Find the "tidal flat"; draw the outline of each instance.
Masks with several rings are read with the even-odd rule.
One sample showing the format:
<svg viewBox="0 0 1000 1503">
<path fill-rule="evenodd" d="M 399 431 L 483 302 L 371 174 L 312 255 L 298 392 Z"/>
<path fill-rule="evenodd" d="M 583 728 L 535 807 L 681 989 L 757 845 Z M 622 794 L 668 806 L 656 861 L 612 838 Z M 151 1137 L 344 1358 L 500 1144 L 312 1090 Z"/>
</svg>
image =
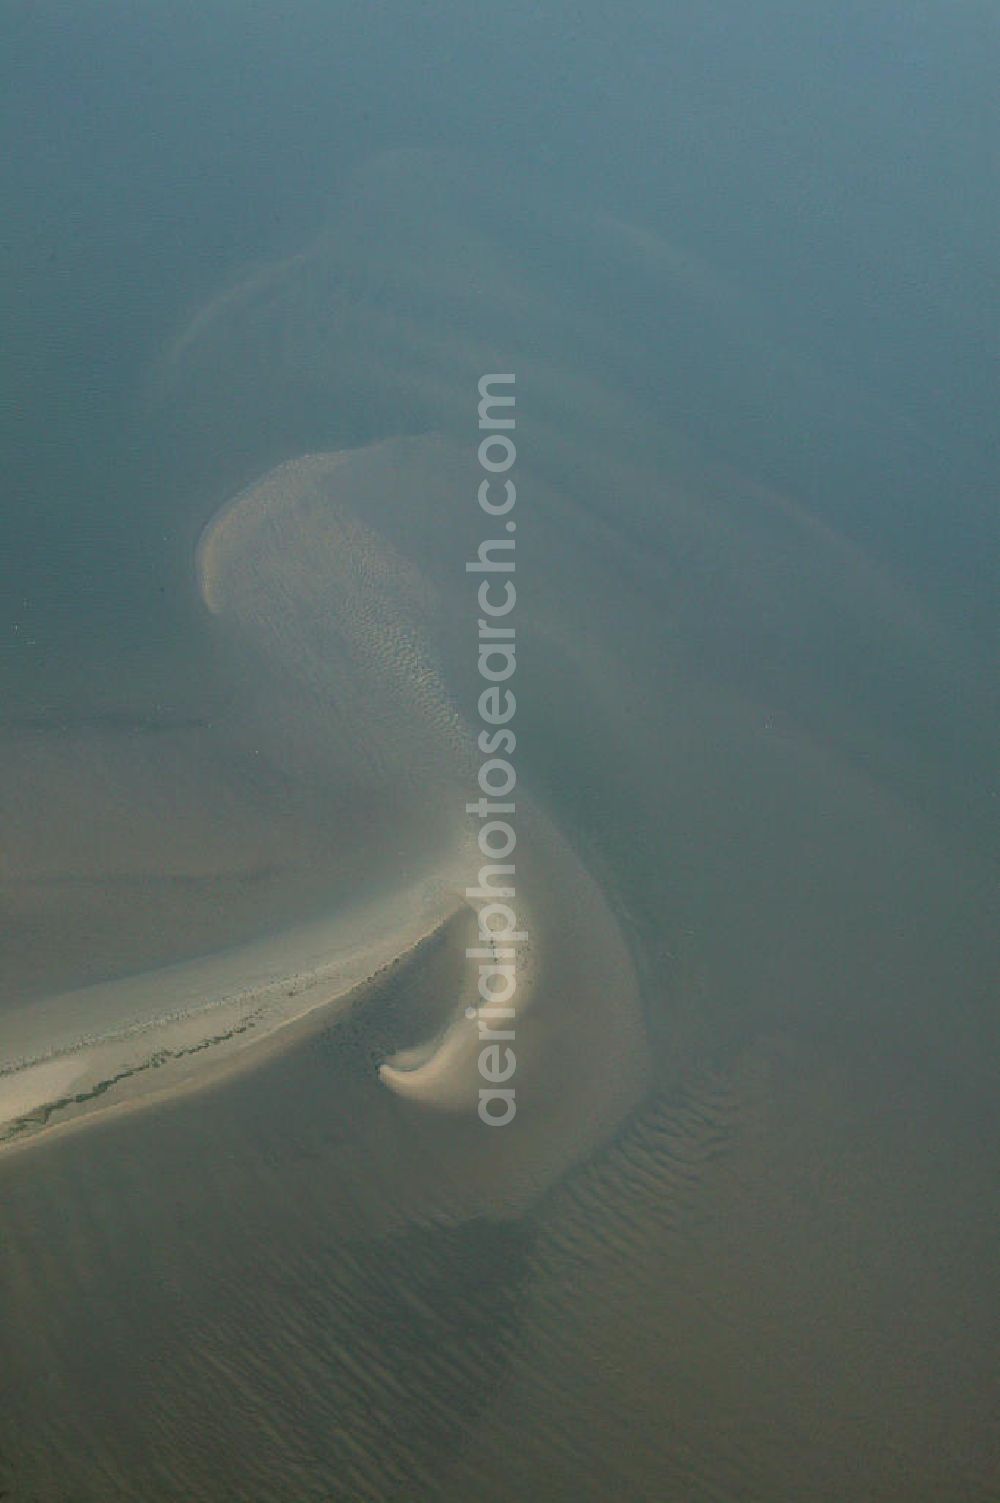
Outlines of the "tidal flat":
<svg viewBox="0 0 1000 1503">
<path fill-rule="evenodd" d="M 264 10 L 238 43 L 234 98 L 202 89 L 173 20 L 161 23 L 179 54 L 105 37 L 102 67 L 170 85 L 142 98 L 188 171 L 181 185 L 155 139 L 130 136 L 142 175 L 93 113 L 103 157 L 65 129 L 67 224 L 89 193 L 101 208 L 70 260 L 29 259 L 45 298 L 24 301 L 18 370 L 40 399 L 16 446 L 18 576 L 0 741 L 0 1493 L 22 1503 L 469 1503 L 469 1499 L 989 1503 L 997 1495 L 997 1115 L 995 681 L 983 623 L 993 620 L 970 393 L 950 407 L 935 395 L 968 309 L 922 260 L 920 234 L 889 234 L 873 203 L 834 258 L 841 177 L 784 155 L 772 181 L 725 169 L 728 151 L 768 159 L 767 138 L 731 129 L 685 186 L 648 193 L 675 171 L 635 117 L 602 124 L 582 157 L 552 114 L 506 172 L 488 173 L 427 93 L 426 142 L 390 120 L 362 146 L 303 159 L 311 124 L 381 78 L 403 42 L 319 49 L 341 92 L 278 65 L 299 55 L 283 14 L 260 62 Z M 489 947 L 468 900 L 486 860 L 477 842 L 480 597 L 469 564 L 490 532 L 478 501 L 481 377 L 516 371 L 516 704 L 517 1114 L 501 1129 L 483 1125 L 478 950 Z M 810 103 L 844 174 L 857 168 L 856 110 L 824 109 L 821 89 Z M 723 87 L 668 136 L 678 163 L 730 95 Z M 201 99 L 198 140 L 184 145 L 176 102 Z M 765 103 L 802 93 L 797 51 Z M 802 230 L 796 215 L 817 175 L 829 189 Z M 203 22 L 228 58 L 233 30 L 211 6 Z M 665 91 L 639 68 L 634 94 L 649 110 Z M 941 292 L 934 316 L 909 301 L 914 286 Z"/>
</svg>

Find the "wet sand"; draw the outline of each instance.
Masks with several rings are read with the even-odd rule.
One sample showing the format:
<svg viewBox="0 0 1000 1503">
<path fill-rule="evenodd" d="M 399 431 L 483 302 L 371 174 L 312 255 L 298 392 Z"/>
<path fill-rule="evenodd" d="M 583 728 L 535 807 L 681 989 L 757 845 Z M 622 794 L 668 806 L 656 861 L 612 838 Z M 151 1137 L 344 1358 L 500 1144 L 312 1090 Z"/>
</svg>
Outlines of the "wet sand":
<svg viewBox="0 0 1000 1503">
<path fill-rule="evenodd" d="M 0 1089 L 1 1149 L 209 1086 L 234 1070 L 264 1064 L 277 1045 L 292 1043 L 313 1013 L 325 1028 L 394 964 L 402 962 L 445 925 L 472 922 L 464 891 L 478 884 L 482 860 L 464 804 L 475 784 L 475 750 L 435 635 L 451 613 L 445 597 L 464 583 L 460 569 L 431 578 L 392 541 L 405 492 L 402 476 L 427 490 L 464 473 L 465 463 L 442 441 L 389 441 L 357 451 L 308 455 L 280 465 L 225 504 L 201 533 L 194 562 L 199 592 L 253 686 L 222 734 L 299 778 L 317 767 L 324 782 L 367 780 L 383 801 L 377 817 L 387 857 L 394 844 L 416 880 L 396 891 L 386 884 L 325 918 L 217 953 L 42 999 L 7 1015 Z M 505 1194 L 511 1205 L 614 1128 L 644 1088 L 645 1051 L 634 968 L 622 933 L 597 883 L 547 816 L 525 795 L 519 802 L 518 923 L 527 935 L 518 955 L 515 1032 L 519 1090 L 538 1099 L 530 1141 L 520 1132 Z M 481 1082 L 476 964 L 464 961 L 434 1036 L 381 1062 L 378 1079 L 414 1107 L 475 1114 Z M 360 829 L 356 850 L 341 843 L 330 855 L 355 867 L 369 892 L 374 852 Z M 67 1060 L 66 1087 L 44 1072 Z"/>
<path fill-rule="evenodd" d="M 58 734 L 44 718 L 0 742 L 4 788 L 18 786 L 4 845 L 3 895 L 15 940 L 5 1016 L 40 1050 L 83 1033 L 44 999 L 97 983 L 111 1024 L 163 1016 L 168 961 L 201 978 L 191 1043 L 246 1019 L 225 967 L 258 944 L 274 1020 L 169 1065 L 168 1089 L 68 1124 L 2 1154 L 0 1488 L 50 1503 L 219 1503 L 219 1498 L 464 1503 L 470 1498 L 746 1500 L 750 1503 L 990 1503 L 997 1493 L 997 1061 L 995 799 L 974 784 L 984 666 L 919 592 L 831 522 L 816 499 L 838 457 L 813 443 L 824 432 L 851 450 L 844 408 L 814 409 L 799 442 L 814 490 L 744 472 L 669 431 L 664 414 L 705 352 L 705 328 L 738 328 L 715 358 L 769 397 L 786 352 L 766 328 L 751 339 L 744 300 L 660 236 L 578 212 L 550 236 L 540 269 L 499 231 L 494 182 L 452 193 L 425 153 L 398 153 L 365 175 L 339 219 L 303 249 L 220 289 L 166 347 L 150 385 L 153 421 L 199 456 L 206 500 L 191 524 L 193 618 L 219 675 L 211 711 L 156 735 L 129 734 L 127 717 Z M 487 1133 L 475 1117 L 462 914 L 399 951 L 399 911 L 379 931 L 396 963 L 343 993 L 321 982 L 282 998 L 280 978 L 317 976 L 337 952 L 367 975 L 355 916 L 445 868 L 469 835 L 460 814 L 475 778 L 466 720 L 478 689 L 464 561 L 475 548 L 475 380 L 515 349 L 525 401 L 519 887 L 531 932 L 529 1004 L 517 1022 L 519 1111 L 508 1129 Z M 610 318 L 579 324 L 580 296 L 562 297 L 564 268 L 590 265 L 616 292 Z M 631 365 L 656 309 L 678 350 L 674 388 Z M 14 1105 L 76 1086 L 72 1053 L 25 1070 Z M 730 412 L 699 415 L 726 449 Z M 149 1060 L 144 1032 L 112 1047 Z"/>
<path fill-rule="evenodd" d="M 381 974 L 409 957 L 464 910 L 464 903 L 440 876 L 413 892 L 328 924 L 292 932 L 233 955 L 223 955 L 53 999 L 6 1023 L 7 1062 L 0 1076 L 0 1152 L 103 1115 L 207 1087 L 237 1069 L 263 1065 L 272 1046 L 289 1047 L 302 1033 L 303 1025 L 327 1026 L 331 1017 L 350 1007 Z"/>
</svg>

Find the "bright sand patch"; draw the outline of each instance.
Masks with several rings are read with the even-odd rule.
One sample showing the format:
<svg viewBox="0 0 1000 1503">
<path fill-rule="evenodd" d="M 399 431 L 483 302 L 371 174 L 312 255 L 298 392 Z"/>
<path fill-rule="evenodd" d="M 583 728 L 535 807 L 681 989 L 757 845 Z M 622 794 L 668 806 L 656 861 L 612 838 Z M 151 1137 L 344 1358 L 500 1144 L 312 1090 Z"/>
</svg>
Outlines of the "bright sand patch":
<svg viewBox="0 0 1000 1503">
<path fill-rule="evenodd" d="M 283 1046 L 311 1016 L 327 1021 L 348 1007 L 361 988 L 420 946 L 452 918 L 462 903 L 457 885 L 461 862 L 398 893 L 380 898 L 323 923 L 306 925 L 231 952 L 51 998 L 10 1019 L 5 1030 L 9 1064 L 0 1075 L 0 1148 L 22 1142 L 42 1131 L 116 1108 L 204 1086 L 236 1067 L 262 1060 L 266 1041 Z"/>
<path fill-rule="evenodd" d="M 478 1068 L 481 1051 L 488 1045 L 490 1029 L 509 1034 L 515 1060 L 518 1037 L 522 1047 L 530 1042 L 530 1015 L 537 996 L 538 971 L 536 949 L 530 937 L 536 927 L 535 919 L 523 901 L 519 905 L 518 922 L 529 937 L 517 943 L 510 963 L 515 983 L 512 996 L 504 1004 L 513 1014 L 502 1019 L 485 1008 L 479 993 L 479 961 L 467 963 L 459 995 L 455 998 L 450 1022 L 437 1038 L 414 1048 L 397 1052 L 381 1065 L 378 1076 L 384 1085 L 404 1099 L 448 1110 L 476 1110 L 480 1089 L 486 1084 Z M 470 912 L 469 946 L 483 947 L 484 940 Z"/>
<path fill-rule="evenodd" d="M 457 706 L 468 703 L 468 687 L 457 691 L 441 643 L 468 609 L 461 555 L 445 561 L 439 545 L 461 546 L 446 526 L 462 467 L 442 442 L 401 439 L 341 454 L 312 454 L 279 466 L 222 508 L 201 536 L 196 563 L 203 602 L 247 655 L 247 673 L 230 735 L 255 758 L 263 752 L 286 781 L 321 801 L 333 788 L 364 789 L 364 817 L 331 845 L 330 862 L 380 893 L 327 919 L 200 959 L 50 998 L 15 1015 L 5 1033 L 9 1080 L 49 1061 L 84 1060 L 79 1073 L 51 1076 L 51 1098 L 10 1110 L 0 1133 L 10 1147 L 57 1128 L 207 1084 L 234 1069 L 261 1062 L 309 1026 L 333 1020 L 367 984 L 460 913 L 467 888 L 482 887 L 476 824 L 462 812 L 476 782 L 476 743 Z M 525 795 L 517 803 L 516 915 L 528 938 L 518 946 L 515 1037 L 518 1126 L 490 1153 L 501 1182 L 536 1186 L 619 1123 L 643 1089 L 646 1056 L 636 978 L 627 942 L 600 886 L 542 808 Z M 483 1038 L 477 1011 L 479 964 L 467 958 L 440 1010 L 452 1020 L 434 1039 L 383 1061 L 379 1076 L 407 1111 L 433 1108 L 465 1115 L 477 1133 Z M 414 528 L 412 494 L 426 507 L 423 526 Z M 26 1099 L 12 1083 L 10 1101 Z"/>
</svg>

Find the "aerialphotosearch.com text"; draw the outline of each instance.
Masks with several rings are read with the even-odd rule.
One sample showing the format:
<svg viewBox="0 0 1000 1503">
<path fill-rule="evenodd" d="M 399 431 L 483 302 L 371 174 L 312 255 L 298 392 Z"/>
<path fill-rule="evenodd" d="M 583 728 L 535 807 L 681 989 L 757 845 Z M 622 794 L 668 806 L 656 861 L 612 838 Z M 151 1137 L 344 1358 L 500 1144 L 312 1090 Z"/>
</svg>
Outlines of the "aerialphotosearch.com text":
<svg viewBox="0 0 1000 1503">
<path fill-rule="evenodd" d="M 511 473 L 516 461 L 515 374 L 487 374 L 478 382 L 479 466 L 483 473 L 478 488 L 478 506 L 503 536 L 487 537 L 479 545 L 476 559 L 466 563 L 466 573 L 478 578 L 478 672 L 483 685 L 478 697 L 479 797 L 465 809 L 479 820 L 478 847 L 483 860 L 476 887 L 466 888 L 466 897 L 478 908 L 479 943 L 465 954 L 478 964 L 478 1006 L 467 1008 L 467 1016 L 478 1021 L 480 1085 L 478 1111 L 481 1121 L 492 1128 L 509 1124 L 515 1117 L 517 946 L 528 938 L 518 927 L 516 915 L 516 772 L 513 759 L 517 743 L 513 723 L 517 707 L 512 685 L 516 670 L 516 485 Z"/>
</svg>

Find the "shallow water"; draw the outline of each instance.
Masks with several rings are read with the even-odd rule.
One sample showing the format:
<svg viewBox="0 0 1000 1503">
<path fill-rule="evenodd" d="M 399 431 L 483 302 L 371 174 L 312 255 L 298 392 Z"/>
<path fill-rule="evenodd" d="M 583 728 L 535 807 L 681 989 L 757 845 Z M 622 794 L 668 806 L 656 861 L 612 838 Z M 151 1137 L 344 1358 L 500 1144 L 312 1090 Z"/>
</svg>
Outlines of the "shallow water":
<svg viewBox="0 0 1000 1503">
<path fill-rule="evenodd" d="M 518 1021 L 518 1115 L 499 1133 L 479 1122 L 464 1021 L 471 969 L 449 928 L 255 1056 L 139 1100 L 93 1065 L 100 1094 L 0 1158 L 0 1492 L 20 1500 L 425 1499 L 993 1499 L 997 1492 L 995 676 L 992 671 L 995 379 L 983 354 L 997 194 L 981 144 L 992 117 L 995 33 L 977 9 L 628 7 L 614 14 L 217 6 L 188 17 L 14 12 L 12 235 L 2 251 L 16 297 L 9 344 L 21 410 L 5 428 L 11 459 L 0 849 L 4 1063 L 168 1013 L 169 976 L 247 975 L 247 956 L 267 955 L 269 985 L 296 974 L 295 935 L 340 934 L 356 913 L 463 865 L 475 779 L 477 601 L 465 566 L 485 534 L 476 501 L 477 380 L 487 370 L 517 372 L 519 890 L 531 926 L 530 1001 Z M 405 1083 L 383 1069 L 415 1050 L 435 1067 Z M 50 1090 L 77 1091 L 60 1052 Z M 166 1034 L 136 1053 L 151 1071 Z"/>
</svg>

